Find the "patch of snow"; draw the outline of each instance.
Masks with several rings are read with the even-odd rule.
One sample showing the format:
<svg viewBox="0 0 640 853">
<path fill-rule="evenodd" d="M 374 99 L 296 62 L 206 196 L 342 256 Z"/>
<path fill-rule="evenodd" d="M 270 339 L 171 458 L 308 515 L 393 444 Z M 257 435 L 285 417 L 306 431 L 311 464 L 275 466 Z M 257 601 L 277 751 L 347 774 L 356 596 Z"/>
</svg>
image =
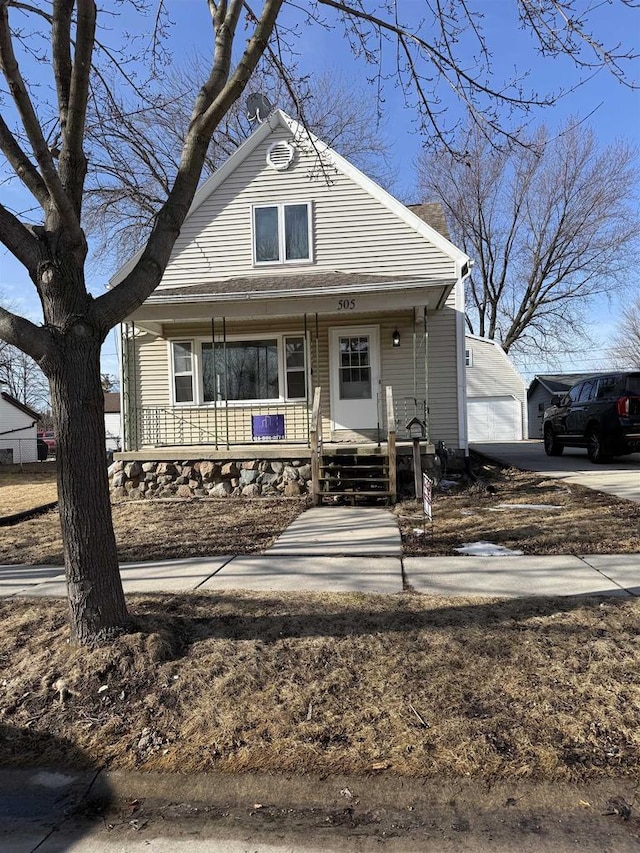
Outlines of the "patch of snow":
<svg viewBox="0 0 640 853">
<path fill-rule="evenodd" d="M 412 532 L 413 532 L 413 534 L 417 536 L 421 536 L 425 534 L 425 533 L 424 529 L 420 528 L 414 528 Z"/>
<path fill-rule="evenodd" d="M 520 550 L 514 550 L 488 542 L 483 541 L 479 541 L 474 543 L 465 543 L 460 547 L 453 549 L 462 555 L 477 556 L 522 556 L 524 552 Z"/>
<path fill-rule="evenodd" d="M 562 506 L 556 505 L 519 504 L 516 503 L 512 504 L 506 504 L 499 504 L 495 507 L 489 509 L 492 511 L 507 511 L 512 509 L 531 510 L 535 511 L 556 510 L 562 509 Z"/>
<path fill-rule="evenodd" d="M 55 789 L 72 783 L 75 778 L 73 775 L 60 772 L 40 771 L 31 779 L 35 784 L 43 787 Z"/>
</svg>

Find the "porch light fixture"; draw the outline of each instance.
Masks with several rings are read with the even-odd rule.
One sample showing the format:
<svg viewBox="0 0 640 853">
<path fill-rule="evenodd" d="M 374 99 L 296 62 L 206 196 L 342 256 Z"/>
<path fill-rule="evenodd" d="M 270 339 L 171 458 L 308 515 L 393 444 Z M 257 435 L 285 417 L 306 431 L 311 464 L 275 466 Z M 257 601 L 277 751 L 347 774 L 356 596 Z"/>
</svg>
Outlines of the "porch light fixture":
<svg viewBox="0 0 640 853">
<path fill-rule="evenodd" d="M 392 334 L 392 345 L 395 349 L 396 348 L 400 346 L 400 334 L 397 328 L 396 328 Z"/>
</svg>

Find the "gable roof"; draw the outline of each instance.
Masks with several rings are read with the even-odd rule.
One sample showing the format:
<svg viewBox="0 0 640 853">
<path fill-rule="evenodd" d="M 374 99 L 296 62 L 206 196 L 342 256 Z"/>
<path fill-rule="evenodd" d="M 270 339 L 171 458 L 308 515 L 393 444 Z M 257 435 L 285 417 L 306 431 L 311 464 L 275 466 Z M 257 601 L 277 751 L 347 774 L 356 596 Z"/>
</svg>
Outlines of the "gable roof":
<svg viewBox="0 0 640 853">
<path fill-rule="evenodd" d="M 436 215 L 433 204 L 413 205 L 411 209 L 403 204 L 303 126 L 279 110 L 275 110 L 212 176 L 208 178 L 196 192 L 185 221 L 186 222 L 252 153 L 260 145 L 279 127 L 289 131 L 293 137 L 307 139 L 318 154 L 324 156 L 329 164 L 350 178 L 366 192 L 381 203 L 455 263 L 458 276 L 464 275 L 465 264 L 468 270 L 469 257 L 449 241 L 444 214 Z M 109 282 L 109 287 L 114 287 L 132 271 L 143 253 L 142 248 L 115 273 Z M 434 227 L 430 221 L 437 222 L 442 228 Z"/>
<path fill-rule="evenodd" d="M 500 343 L 496 340 L 472 334 L 473 333 L 465 333 L 465 343 L 470 342 L 474 342 L 491 347 L 498 355 L 508 369 L 517 377 L 518 381 L 522 383 L 524 389 L 527 384 L 520 372 Z"/>
<path fill-rule="evenodd" d="M 0 392 L 0 396 L 7 402 L 24 413 L 29 417 L 36 421 L 40 421 L 40 415 L 25 404 L 22 403 L 11 395 L 6 392 Z"/>
<path fill-rule="evenodd" d="M 595 376 L 602 375 L 606 375 L 608 371 L 591 371 L 589 372 L 575 373 L 536 375 L 533 379 L 529 388 L 529 396 L 535 391 L 538 384 L 543 387 L 552 394 L 569 390 L 572 386 L 585 379 Z"/>
</svg>

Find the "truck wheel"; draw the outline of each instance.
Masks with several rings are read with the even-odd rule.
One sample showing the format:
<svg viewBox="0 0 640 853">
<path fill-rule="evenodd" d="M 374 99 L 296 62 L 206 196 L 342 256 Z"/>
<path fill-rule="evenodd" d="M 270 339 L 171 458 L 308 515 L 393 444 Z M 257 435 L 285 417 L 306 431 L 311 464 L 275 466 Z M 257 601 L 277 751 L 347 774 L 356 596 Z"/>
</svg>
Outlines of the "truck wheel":
<svg viewBox="0 0 640 853">
<path fill-rule="evenodd" d="M 587 451 L 588 457 L 593 464 L 604 464 L 612 461 L 613 455 L 608 449 L 603 440 L 599 429 L 594 427 L 589 430 L 587 437 Z"/>
<path fill-rule="evenodd" d="M 558 456 L 562 455 L 564 448 L 558 441 L 551 427 L 546 427 L 544 434 L 544 447 L 546 455 L 551 456 Z"/>
</svg>

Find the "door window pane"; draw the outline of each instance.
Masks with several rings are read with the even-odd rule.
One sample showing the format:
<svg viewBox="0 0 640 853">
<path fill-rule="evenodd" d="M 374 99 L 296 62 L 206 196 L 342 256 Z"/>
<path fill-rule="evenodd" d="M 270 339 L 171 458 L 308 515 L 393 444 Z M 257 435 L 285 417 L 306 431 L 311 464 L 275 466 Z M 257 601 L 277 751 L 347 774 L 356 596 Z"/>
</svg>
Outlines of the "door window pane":
<svg viewBox="0 0 640 853">
<path fill-rule="evenodd" d="M 308 208 L 306 204 L 300 204 L 298 205 L 285 205 L 284 211 L 285 239 L 285 254 L 286 260 L 309 259 Z"/>
<path fill-rule="evenodd" d="M 340 337 L 339 395 L 341 400 L 362 399 L 372 399 L 371 374 L 369 355 L 369 336 L 355 336 L 353 337 Z"/>
<path fill-rule="evenodd" d="M 254 212 L 255 234 L 255 256 L 257 262 L 279 261 L 279 253 L 278 210 L 276 206 L 268 207 L 256 208 Z"/>
</svg>

